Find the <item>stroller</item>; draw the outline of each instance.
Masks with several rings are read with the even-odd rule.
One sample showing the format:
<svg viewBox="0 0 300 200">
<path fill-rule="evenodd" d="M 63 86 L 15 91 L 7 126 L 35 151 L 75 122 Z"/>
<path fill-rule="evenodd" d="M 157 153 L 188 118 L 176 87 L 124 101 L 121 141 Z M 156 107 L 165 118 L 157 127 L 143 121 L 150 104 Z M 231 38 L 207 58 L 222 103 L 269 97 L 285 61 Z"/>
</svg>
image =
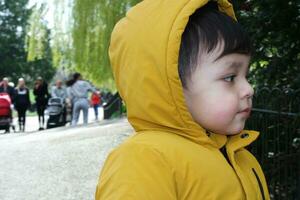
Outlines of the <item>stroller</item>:
<svg viewBox="0 0 300 200">
<path fill-rule="evenodd" d="M 5 130 L 6 133 L 9 133 L 10 131 L 10 127 L 12 127 L 14 131 L 15 129 L 15 128 L 12 123 L 13 122 L 12 115 L 11 105 L 12 103 L 10 97 L 7 93 L 0 93 L 0 130 Z"/>
<path fill-rule="evenodd" d="M 56 127 L 63 126 L 67 123 L 66 118 L 66 107 L 64 99 L 60 98 L 50 98 L 48 102 L 48 106 L 47 110 L 49 117 L 47 121 L 47 129 Z"/>
</svg>

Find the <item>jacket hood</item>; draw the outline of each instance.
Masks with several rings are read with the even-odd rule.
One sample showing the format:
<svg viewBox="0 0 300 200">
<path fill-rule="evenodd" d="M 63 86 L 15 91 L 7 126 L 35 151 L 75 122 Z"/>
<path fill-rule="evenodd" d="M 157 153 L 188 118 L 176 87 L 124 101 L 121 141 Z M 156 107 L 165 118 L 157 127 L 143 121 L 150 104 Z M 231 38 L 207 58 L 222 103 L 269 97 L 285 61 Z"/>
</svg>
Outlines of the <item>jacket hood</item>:
<svg viewBox="0 0 300 200">
<path fill-rule="evenodd" d="M 208 0 L 182 0 L 178 1 L 170 0 L 145 0 L 130 9 L 125 17 L 118 22 L 113 31 L 109 50 L 109 54 L 117 87 L 120 94 L 126 105 L 127 109 L 128 120 L 134 128 L 137 133 L 148 130 L 154 130 L 171 132 L 187 138 L 197 143 L 213 145 L 219 148 L 225 144 L 227 140 L 227 136 L 211 133 L 209 137 L 203 128 L 195 122 L 187 109 L 183 93 L 183 89 L 178 72 L 178 60 L 181 37 L 184 30 L 191 15 L 199 8 L 208 3 Z M 235 19 L 235 17 L 232 5 L 226 0 L 218 0 L 217 2 L 220 11 L 225 13 Z"/>
</svg>

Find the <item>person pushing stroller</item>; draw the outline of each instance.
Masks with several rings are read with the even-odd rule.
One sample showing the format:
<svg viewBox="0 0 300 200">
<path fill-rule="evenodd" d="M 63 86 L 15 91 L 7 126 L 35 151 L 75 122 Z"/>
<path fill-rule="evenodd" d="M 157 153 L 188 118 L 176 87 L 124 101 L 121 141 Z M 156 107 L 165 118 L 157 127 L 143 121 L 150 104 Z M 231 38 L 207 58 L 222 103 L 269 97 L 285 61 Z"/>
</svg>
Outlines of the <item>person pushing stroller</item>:
<svg viewBox="0 0 300 200">
<path fill-rule="evenodd" d="M 52 88 L 51 93 L 51 97 L 48 102 L 48 106 L 47 110 L 48 110 L 49 117 L 47 121 L 47 128 L 51 128 L 65 125 L 67 121 L 66 117 L 67 115 L 67 108 L 66 110 L 67 104 L 66 106 L 67 93 L 66 89 L 63 85 L 61 80 L 56 80 L 56 85 Z"/>
</svg>

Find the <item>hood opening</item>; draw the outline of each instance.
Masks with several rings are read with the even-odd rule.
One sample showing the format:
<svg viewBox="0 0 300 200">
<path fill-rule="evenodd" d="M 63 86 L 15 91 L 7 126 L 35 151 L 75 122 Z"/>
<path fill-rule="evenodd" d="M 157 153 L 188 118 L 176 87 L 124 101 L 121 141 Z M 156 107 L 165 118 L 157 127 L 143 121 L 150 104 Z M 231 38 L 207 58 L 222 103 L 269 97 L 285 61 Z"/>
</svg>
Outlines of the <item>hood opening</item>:
<svg viewBox="0 0 300 200">
<path fill-rule="evenodd" d="M 219 147 L 223 146 L 227 140 L 226 136 L 212 133 L 208 135 L 204 129 L 194 121 L 187 109 L 183 94 L 183 90 L 178 71 L 178 59 L 181 37 L 190 16 L 198 9 L 208 3 L 208 0 L 185 0 L 181 1 L 165 0 L 145 0 L 129 10 L 125 17 L 118 22 L 113 31 L 109 50 L 109 54 L 116 84 L 120 94 L 126 105 L 128 120 L 134 128 L 137 133 L 141 131 L 156 130 L 170 132 L 187 138 L 197 143 L 213 145 Z M 219 10 L 232 17 L 235 18 L 232 6 L 227 0 L 219 0 L 217 3 Z"/>
</svg>

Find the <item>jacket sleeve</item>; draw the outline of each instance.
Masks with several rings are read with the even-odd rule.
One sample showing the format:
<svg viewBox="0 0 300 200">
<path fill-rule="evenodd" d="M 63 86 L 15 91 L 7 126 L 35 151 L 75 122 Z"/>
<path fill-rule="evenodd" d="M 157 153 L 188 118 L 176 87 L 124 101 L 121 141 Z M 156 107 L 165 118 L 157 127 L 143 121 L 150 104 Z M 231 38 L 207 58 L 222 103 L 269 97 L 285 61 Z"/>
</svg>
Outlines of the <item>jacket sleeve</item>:
<svg viewBox="0 0 300 200">
<path fill-rule="evenodd" d="M 39 93 L 39 88 L 36 88 L 36 85 L 34 85 L 33 93 L 36 97 Z"/>
<path fill-rule="evenodd" d="M 75 97 L 74 94 L 72 86 L 68 88 L 70 89 L 69 90 L 68 95 L 71 100 Z"/>
<path fill-rule="evenodd" d="M 18 92 L 16 88 L 14 88 L 14 92 L 13 95 L 14 93 L 13 97 L 14 95 L 14 99 L 13 103 L 15 107 L 17 106 L 18 98 Z"/>
<path fill-rule="evenodd" d="M 9 87 L 9 94 L 11 98 L 12 103 L 14 103 L 15 93 L 15 91 L 13 87 Z"/>
<path fill-rule="evenodd" d="M 172 170 L 171 169 L 161 153 L 154 149 L 140 144 L 126 144 L 111 153 L 108 157 L 102 170 L 96 192 L 96 200 L 160 200 L 177 199 L 176 196 L 175 183 Z"/>
<path fill-rule="evenodd" d="M 30 108 L 31 104 L 30 97 L 30 91 L 28 88 L 27 91 L 26 95 L 27 97 L 26 96 L 28 104 L 28 108 Z"/>
<path fill-rule="evenodd" d="M 94 88 L 89 82 L 86 82 L 86 83 L 88 90 L 89 91 L 94 93 L 95 92 L 96 92 L 95 86 Z"/>
<path fill-rule="evenodd" d="M 55 86 L 51 88 L 51 97 L 57 97 L 56 92 L 56 87 Z"/>
<path fill-rule="evenodd" d="M 48 90 L 48 84 L 46 83 L 44 83 L 44 90 L 45 96 L 47 100 L 51 97 L 51 95 Z"/>
</svg>

